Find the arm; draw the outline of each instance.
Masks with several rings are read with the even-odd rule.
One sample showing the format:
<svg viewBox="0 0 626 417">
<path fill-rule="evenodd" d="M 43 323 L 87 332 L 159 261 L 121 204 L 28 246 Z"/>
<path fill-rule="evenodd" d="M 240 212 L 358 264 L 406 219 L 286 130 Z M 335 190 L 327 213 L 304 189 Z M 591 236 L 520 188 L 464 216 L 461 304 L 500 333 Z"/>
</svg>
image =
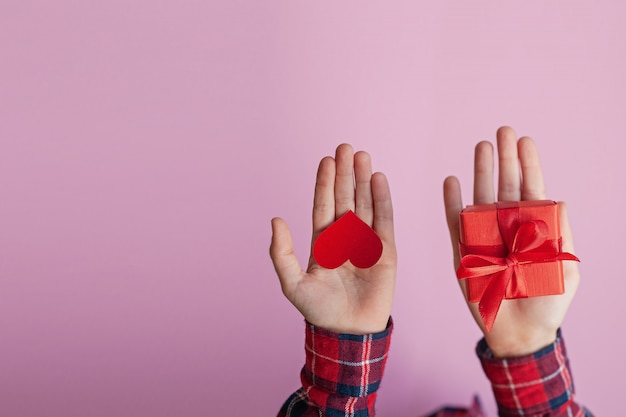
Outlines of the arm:
<svg viewBox="0 0 626 417">
<path fill-rule="evenodd" d="M 574 392 L 563 342 L 556 336 L 579 284 L 579 273 L 577 264 L 573 262 L 563 262 L 565 291 L 562 295 L 538 297 L 503 301 L 492 331 L 486 331 L 479 313 L 477 303 L 468 303 L 468 307 L 484 335 L 484 340 L 480 343 L 477 351 L 487 375 L 491 381 L 502 416 L 524 416 L 531 415 L 554 416 L 583 415 L 565 413 L 568 408 L 573 411 L 582 409 L 574 402 Z M 497 144 L 499 167 L 497 201 L 541 200 L 546 198 L 544 183 L 537 150 L 532 138 L 524 137 L 518 140 L 514 131 L 508 127 L 501 127 L 497 133 Z M 494 147 L 488 142 L 479 142 L 475 149 L 474 172 L 474 204 L 488 204 L 496 201 L 493 182 Z M 459 180 L 449 176 L 444 182 L 444 202 L 453 250 L 455 270 L 459 265 L 459 213 L 463 207 Z M 563 251 L 574 253 L 573 240 L 564 203 L 559 203 Z M 550 375 L 565 379 L 561 387 L 556 388 L 549 380 Z M 460 281 L 461 289 L 465 296 L 465 283 Z M 541 383 L 532 383 L 538 378 L 545 378 Z M 553 367 L 540 367 L 545 363 Z M 542 410 L 538 415 L 534 410 Z"/>
<path fill-rule="evenodd" d="M 322 159 L 319 166 L 314 194 L 312 243 L 324 229 L 349 210 L 354 211 L 358 217 L 373 228 L 382 240 L 383 252 L 377 264 L 368 269 L 356 268 L 348 262 L 338 268 L 331 270 L 319 267 L 311 254 L 306 271 L 301 267 L 293 251 L 291 234 L 285 221 L 279 218 L 272 219 L 273 233 L 270 254 L 285 296 L 301 313 L 307 322 L 307 361 L 302 373 L 303 388 L 292 395 L 279 415 L 291 416 L 328 415 L 330 410 L 362 410 L 360 416 L 373 416 L 375 394 L 378 384 L 365 383 L 367 379 L 379 381 L 382 376 L 389 340 L 389 321 L 396 275 L 396 254 L 393 226 L 393 215 L 389 186 L 383 173 L 372 173 L 370 156 L 364 152 L 354 153 L 349 145 L 343 144 L 337 148 L 335 156 Z M 377 351 L 370 349 L 372 340 L 381 340 Z M 349 366 L 352 362 L 367 364 L 368 368 Z M 380 364 L 372 374 L 372 363 Z M 353 374 L 363 376 L 356 381 Z M 315 344 L 323 339 L 329 343 Z M 343 389 L 347 386 L 359 389 Z M 344 360 L 352 357 L 356 360 Z"/>
</svg>

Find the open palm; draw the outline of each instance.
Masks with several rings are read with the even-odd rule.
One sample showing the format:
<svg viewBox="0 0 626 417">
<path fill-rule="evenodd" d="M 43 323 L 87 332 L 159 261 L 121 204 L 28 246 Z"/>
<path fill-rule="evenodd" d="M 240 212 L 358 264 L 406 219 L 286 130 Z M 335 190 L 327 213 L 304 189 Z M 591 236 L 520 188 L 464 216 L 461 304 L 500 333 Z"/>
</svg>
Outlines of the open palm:
<svg viewBox="0 0 626 417">
<path fill-rule="evenodd" d="M 354 211 L 357 216 L 376 231 L 383 243 L 382 256 L 376 265 L 367 269 L 358 268 L 347 262 L 338 268 L 330 270 L 319 266 L 311 255 L 306 272 L 300 265 L 293 251 L 292 237 L 285 221 L 279 218 L 272 219 L 273 233 L 270 254 L 280 281 L 282 290 L 286 297 L 304 316 L 307 321 L 315 325 L 341 333 L 364 334 L 379 332 L 385 329 L 390 315 L 395 283 L 397 259 L 394 239 L 392 203 L 387 178 L 381 173 L 372 174 L 371 157 L 365 152 L 354 153 L 351 145 L 343 144 L 336 149 L 335 158 L 327 157 L 321 160 L 318 171 L 314 198 L 312 243 L 320 233 L 348 210 Z"/>
<path fill-rule="evenodd" d="M 519 356 L 531 353 L 553 342 L 578 286 L 579 280 L 578 265 L 574 262 L 563 262 L 565 294 L 503 301 L 491 332 L 486 332 L 478 308 L 478 303 L 468 303 L 469 308 L 484 334 L 488 344 L 496 356 L 503 357 Z M 497 201 L 542 200 L 547 199 L 539 157 L 535 144 L 531 138 L 523 137 L 518 140 L 514 131 L 509 127 L 501 127 L 497 133 L 497 143 L 499 166 L 499 175 Z M 494 152 L 490 142 L 479 142 L 475 149 L 474 172 L 474 204 L 487 204 L 496 202 L 494 191 L 493 177 Z M 455 270 L 459 265 L 459 214 L 463 207 L 459 180 L 455 177 L 448 177 L 444 182 L 444 201 L 448 225 L 453 249 Z M 569 226 L 565 204 L 559 203 L 560 224 L 563 251 L 574 253 L 572 234 Z M 461 288 L 466 297 L 466 282 L 460 282 Z"/>
</svg>

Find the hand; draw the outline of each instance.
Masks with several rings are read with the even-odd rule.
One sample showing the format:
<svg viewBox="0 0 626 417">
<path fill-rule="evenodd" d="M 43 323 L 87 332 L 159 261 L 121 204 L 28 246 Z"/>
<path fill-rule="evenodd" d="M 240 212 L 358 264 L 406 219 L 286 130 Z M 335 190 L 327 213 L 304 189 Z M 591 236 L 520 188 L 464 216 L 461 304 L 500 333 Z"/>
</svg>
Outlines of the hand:
<svg viewBox="0 0 626 417">
<path fill-rule="evenodd" d="M 478 310 L 478 303 L 468 303 L 469 308 L 485 336 L 487 342 L 496 357 L 514 357 L 532 353 L 554 342 L 557 330 L 561 325 L 580 281 L 577 262 L 563 262 L 565 294 L 503 301 L 491 333 L 486 332 Z M 497 143 L 499 163 L 498 201 L 541 200 L 546 199 L 544 183 L 537 150 L 533 140 L 527 136 L 517 140 L 515 132 L 509 127 L 501 127 L 497 133 Z M 474 204 L 487 204 L 495 202 L 493 182 L 493 148 L 490 142 L 479 142 L 475 149 L 474 172 Z M 455 177 L 447 177 L 444 182 L 444 201 L 448 225 L 453 249 L 455 270 L 459 265 L 459 214 L 463 207 L 459 180 Z M 572 234 L 569 227 L 565 203 L 559 203 L 560 225 L 562 237 L 562 251 L 574 253 Z M 465 283 L 459 281 L 462 290 L 467 301 Z"/>
<path fill-rule="evenodd" d="M 322 159 L 318 168 L 314 199 L 312 244 L 320 233 L 348 210 L 354 211 L 357 216 L 376 231 L 383 243 L 383 253 L 377 264 L 368 269 L 357 268 L 348 262 L 338 268 L 330 270 L 320 267 L 311 254 L 306 272 L 302 269 L 293 251 L 292 237 L 285 221 L 279 218 L 272 219 L 273 234 L 270 249 L 270 255 L 279 278 L 282 290 L 287 299 L 302 313 L 307 321 L 313 324 L 339 333 L 362 334 L 376 333 L 385 330 L 390 315 L 396 275 L 397 258 L 394 237 L 392 204 L 387 178 L 381 173 L 372 174 L 370 155 L 365 152 L 354 153 L 350 145 L 344 144 L 337 147 L 335 158 L 329 157 Z"/>
</svg>

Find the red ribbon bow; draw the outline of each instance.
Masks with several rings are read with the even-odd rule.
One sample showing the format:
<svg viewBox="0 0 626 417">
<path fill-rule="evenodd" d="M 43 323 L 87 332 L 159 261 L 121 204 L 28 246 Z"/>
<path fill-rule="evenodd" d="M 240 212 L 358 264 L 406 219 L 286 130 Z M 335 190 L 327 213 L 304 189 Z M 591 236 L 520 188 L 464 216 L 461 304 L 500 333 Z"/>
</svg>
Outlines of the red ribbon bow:
<svg viewBox="0 0 626 417">
<path fill-rule="evenodd" d="M 549 239 L 547 224 L 541 220 L 536 220 L 519 223 L 519 206 L 508 204 L 497 203 L 497 213 L 498 225 L 508 253 L 503 257 L 477 253 L 477 248 L 472 248 L 472 253 L 463 256 L 457 271 L 458 280 L 492 275 L 479 303 L 479 311 L 488 332 L 492 329 L 497 313 L 504 298 L 528 298 L 528 291 L 523 270 L 520 266 L 531 263 L 551 262 L 565 260 L 572 260 L 579 261 L 578 257 L 566 252 L 561 252 L 561 244 L 560 240 Z M 466 251 L 461 243 L 461 251 Z"/>
</svg>

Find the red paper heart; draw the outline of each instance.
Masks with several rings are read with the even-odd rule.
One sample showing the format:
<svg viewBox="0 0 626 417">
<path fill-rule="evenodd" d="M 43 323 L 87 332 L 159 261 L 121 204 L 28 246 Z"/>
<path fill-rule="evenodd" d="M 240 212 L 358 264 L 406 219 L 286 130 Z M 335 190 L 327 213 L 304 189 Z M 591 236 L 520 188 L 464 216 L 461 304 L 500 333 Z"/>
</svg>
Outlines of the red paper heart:
<svg viewBox="0 0 626 417">
<path fill-rule="evenodd" d="M 369 268 L 376 264 L 382 254 L 382 242 L 373 229 L 355 215 L 352 211 L 348 211 L 319 235 L 313 247 L 313 255 L 317 263 L 324 268 L 333 269 L 342 265 L 348 260 L 355 266 L 359 268 Z"/>
</svg>

